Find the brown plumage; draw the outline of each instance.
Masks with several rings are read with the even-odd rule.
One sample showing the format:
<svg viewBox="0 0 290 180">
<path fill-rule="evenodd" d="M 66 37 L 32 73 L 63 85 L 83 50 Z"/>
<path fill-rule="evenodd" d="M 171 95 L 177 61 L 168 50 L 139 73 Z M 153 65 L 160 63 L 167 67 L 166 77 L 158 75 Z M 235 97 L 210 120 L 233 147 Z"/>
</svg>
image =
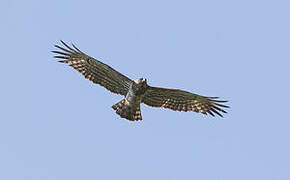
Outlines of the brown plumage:
<svg viewBox="0 0 290 180">
<path fill-rule="evenodd" d="M 226 113 L 226 111 L 220 108 L 228 108 L 230 107 L 222 104 L 220 104 L 228 101 L 215 100 L 219 97 L 208 97 L 202 96 L 184 91 L 182 90 L 151 87 L 146 91 L 142 102 L 150 106 L 155 107 L 161 107 L 166 108 L 177 111 L 188 111 L 199 112 L 205 114 L 209 114 L 213 116 L 216 116 L 213 114 L 216 114 L 222 117 L 223 117 L 221 113 L 219 112 Z"/>
<path fill-rule="evenodd" d="M 125 98 L 116 104 L 112 106 L 118 115 L 131 121 L 142 120 L 140 105 L 142 103 L 154 107 L 161 107 L 170 109 L 176 111 L 191 111 L 205 114 L 209 114 L 213 116 L 218 115 L 223 117 L 222 113 L 227 113 L 223 108 L 229 108 L 229 106 L 222 104 L 228 101 L 217 100 L 217 97 L 208 97 L 202 96 L 181 90 L 177 89 L 171 89 L 154 87 L 148 86 L 146 78 L 141 78 L 133 81 L 109 66 L 85 54 L 72 44 L 72 48 L 62 41 L 61 42 L 66 48 L 56 45 L 54 46 L 62 51 L 51 51 L 54 53 L 59 54 L 54 58 L 59 58 L 61 63 L 65 63 L 72 67 L 79 72 L 84 75 L 84 77 L 95 83 L 100 85 L 112 92 L 125 96 Z"/>
</svg>

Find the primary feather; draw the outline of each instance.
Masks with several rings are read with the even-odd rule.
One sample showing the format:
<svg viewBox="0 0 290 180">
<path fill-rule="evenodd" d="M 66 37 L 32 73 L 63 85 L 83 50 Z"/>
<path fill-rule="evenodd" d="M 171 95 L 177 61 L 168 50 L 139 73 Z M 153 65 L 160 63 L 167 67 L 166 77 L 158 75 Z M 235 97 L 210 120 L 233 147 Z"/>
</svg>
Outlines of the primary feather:
<svg viewBox="0 0 290 180">
<path fill-rule="evenodd" d="M 51 51 L 56 54 L 55 58 L 61 59 L 59 62 L 67 64 L 79 72 L 84 75 L 84 77 L 95 83 L 100 85 L 112 92 L 125 96 L 126 98 L 111 107 L 123 118 L 125 118 L 131 121 L 142 120 L 140 105 L 142 103 L 154 107 L 162 107 L 177 111 L 191 111 L 205 114 L 209 114 L 213 116 L 218 115 L 223 117 L 222 113 L 227 113 L 223 108 L 229 108 L 229 106 L 222 104 L 228 101 L 217 100 L 217 97 L 207 97 L 177 89 L 172 89 L 153 87 L 149 86 L 145 78 L 141 78 L 133 81 L 124 75 L 115 70 L 111 67 L 87 55 L 81 51 L 72 43 L 72 47 L 61 41 L 64 47 L 58 45 L 54 45 L 59 51 Z"/>
</svg>

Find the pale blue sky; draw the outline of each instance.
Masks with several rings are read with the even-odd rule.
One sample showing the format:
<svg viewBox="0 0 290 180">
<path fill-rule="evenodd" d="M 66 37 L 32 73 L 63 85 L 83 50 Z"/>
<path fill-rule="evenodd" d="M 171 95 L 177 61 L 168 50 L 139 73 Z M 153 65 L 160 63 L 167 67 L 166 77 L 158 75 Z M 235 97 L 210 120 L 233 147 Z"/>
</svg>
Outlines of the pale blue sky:
<svg viewBox="0 0 290 180">
<path fill-rule="evenodd" d="M 245 0 L 241 1 L 220 0 L 190 1 L 109 1 L 10 1 L 2 0 L 0 4 L 1 36 L 0 46 L 2 54 L 1 60 L 0 129 L 0 180 L 77 180 L 81 179 L 92 180 L 136 179 L 141 180 L 155 179 L 162 180 L 258 180 L 290 180 L 290 132 L 289 97 L 290 37 L 290 1 Z M 77 72 L 52 58 L 53 45 L 58 44 L 61 39 L 69 43 L 74 42 L 81 50 L 118 70 L 133 79 L 144 77 L 148 79 L 150 85 L 177 88 L 208 96 L 218 96 L 229 101 L 231 108 L 225 118 L 214 118 L 195 113 L 183 113 L 149 107 L 142 104 L 143 122 L 133 123 L 120 118 L 110 107 L 123 98 L 111 93 L 85 79 Z"/>
</svg>

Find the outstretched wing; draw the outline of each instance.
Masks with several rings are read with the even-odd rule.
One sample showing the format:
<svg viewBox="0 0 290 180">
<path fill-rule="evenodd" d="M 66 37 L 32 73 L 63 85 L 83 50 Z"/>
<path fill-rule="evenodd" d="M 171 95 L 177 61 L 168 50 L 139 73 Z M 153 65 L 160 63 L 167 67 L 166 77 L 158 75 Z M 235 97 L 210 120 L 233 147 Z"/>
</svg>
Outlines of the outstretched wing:
<svg viewBox="0 0 290 180">
<path fill-rule="evenodd" d="M 88 79 L 93 82 L 102 86 L 114 93 L 120 94 L 125 96 L 132 82 L 132 80 L 118 72 L 109 66 L 91 57 L 80 51 L 77 47 L 72 44 L 73 48 L 69 46 L 62 41 L 61 42 L 66 48 L 60 47 L 62 46 L 55 45 L 55 47 L 63 51 L 51 51 L 54 53 L 59 54 L 54 58 L 65 59 L 58 62 L 68 64 L 75 69 L 84 75 Z"/>
<path fill-rule="evenodd" d="M 205 114 L 209 114 L 213 116 L 216 114 L 222 117 L 223 117 L 221 113 L 225 113 L 227 112 L 221 108 L 228 108 L 230 107 L 219 103 L 223 103 L 228 101 L 215 100 L 218 98 L 216 97 L 206 97 L 195 94 L 180 90 L 176 89 L 170 89 L 153 87 L 149 87 L 144 96 L 142 102 L 146 104 L 147 105 L 154 107 L 162 107 L 171 109 L 177 111 L 190 111 L 199 112 Z"/>
</svg>

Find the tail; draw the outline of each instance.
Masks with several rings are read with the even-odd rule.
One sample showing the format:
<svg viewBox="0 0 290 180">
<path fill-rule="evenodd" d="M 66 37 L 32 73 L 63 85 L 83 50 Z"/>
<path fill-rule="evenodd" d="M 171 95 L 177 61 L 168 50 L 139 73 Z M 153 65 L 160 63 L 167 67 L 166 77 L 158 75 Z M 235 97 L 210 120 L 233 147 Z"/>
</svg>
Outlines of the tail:
<svg viewBox="0 0 290 180">
<path fill-rule="evenodd" d="M 130 103 L 130 102 L 125 99 L 122 100 L 116 104 L 111 107 L 115 110 L 116 110 L 116 113 L 120 115 L 123 118 L 125 118 L 131 121 L 135 121 L 142 120 L 142 118 L 140 108 L 140 104 L 136 105 Z"/>
</svg>

